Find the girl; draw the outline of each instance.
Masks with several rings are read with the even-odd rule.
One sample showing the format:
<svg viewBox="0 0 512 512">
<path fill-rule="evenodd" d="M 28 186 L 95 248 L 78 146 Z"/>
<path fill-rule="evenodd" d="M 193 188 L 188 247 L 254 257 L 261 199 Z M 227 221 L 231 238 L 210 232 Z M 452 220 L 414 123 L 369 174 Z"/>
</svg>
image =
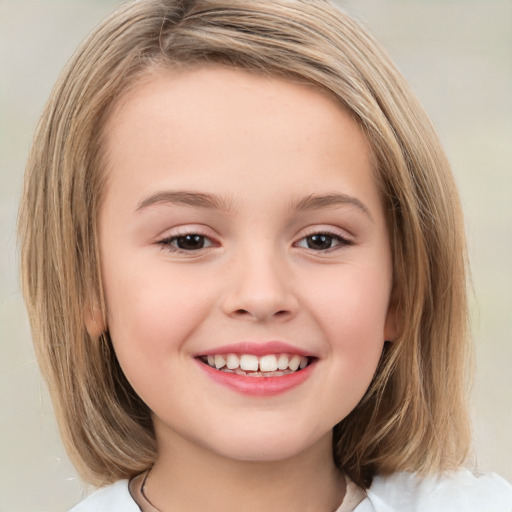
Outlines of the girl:
<svg viewBox="0 0 512 512">
<path fill-rule="evenodd" d="M 478 477 L 463 469 L 470 445 L 466 401 L 468 346 L 466 328 L 465 250 L 460 209 L 450 170 L 430 123 L 394 66 L 365 30 L 325 1 L 139 0 L 115 13 L 86 40 L 58 82 L 41 120 L 28 166 L 20 222 L 24 288 L 40 363 L 51 388 L 67 451 L 86 480 L 103 488 L 78 505 L 73 511 L 290 510 L 299 511 L 512 510 L 512 488 L 496 474 Z"/>
</svg>

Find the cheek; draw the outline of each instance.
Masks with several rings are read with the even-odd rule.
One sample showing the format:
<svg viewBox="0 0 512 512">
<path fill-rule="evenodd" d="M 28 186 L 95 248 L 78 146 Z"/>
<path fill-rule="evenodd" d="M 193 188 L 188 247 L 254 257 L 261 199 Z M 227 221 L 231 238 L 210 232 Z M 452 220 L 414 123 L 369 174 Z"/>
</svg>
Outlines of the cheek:
<svg viewBox="0 0 512 512">
<path fill-rule="evenodd" d="M 111 287 L 107 281 L 105 288 L 107 302 L 109 330 L 113 345 L 120 363 L 127 377 L 131 381 L 155 371 L 169 364 L 173 359 L 168 357 L 171 353 L 185 356 L 183 347 L 185 340 L 191 336 L 195 328 L 200 325 L 210 306 L 210 291 L 204 287 L 198 289 L 194 281 L 182 276 L 174 275 L 167 278 L 164 271 L 155 276 L 149 276 L 147 272 L 140 275 L 133 275 L 128 279 L 110 281 L 116 285 Z"/>
<path fill-rule="evenodd" d="M 323 397 L 325 409 L 332 410 L 331 422 L 335 424 L 348 415 L 356 406 L 367 390 L 377 369 L 384 345 L 384 332 L 389 294 L 389 287 L 386 279 L 382 280 L 382 275 L 366 270 L 360 273 L 351 270 L 343 279 L 339 279 L 337 284 L 323 300 L 317 297 L 315 301 L 316 323 L 322 326 L 325 337 L 328 341 L 328 358 L 329 364 L 325 366 L 325 389 L 332 391 Z"/>
<path fill-rule="evenodd" d="M 378 363 L 385 338 L 384 334 L 391 286 L 391 279 L 387 273 L 371 267 L 354 267 L 342 269 L 339 275 L 325 282 L 325 287 L 317 287 L 317 293 L 312 294 L 310 298 L 310 310 L 314 312 L 318 324 L 322 326 L 329 343 L 330 350 L 334 353 L 340 355 L 341 362 L 346 362 L 347 370 L 352 374 L 354 369 L 373 371 Z M 319 293 L 321 288 L 327 289 L 328 293 Z"/>
</svg>

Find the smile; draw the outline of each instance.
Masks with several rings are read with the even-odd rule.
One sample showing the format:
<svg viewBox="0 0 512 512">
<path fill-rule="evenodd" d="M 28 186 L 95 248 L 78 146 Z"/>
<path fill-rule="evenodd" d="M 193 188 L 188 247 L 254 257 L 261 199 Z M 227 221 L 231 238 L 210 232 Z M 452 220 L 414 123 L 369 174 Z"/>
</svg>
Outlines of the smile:
<svg viewBox="0 0 512 512">
<path fill-rule="evenodd" d="M 270 354 L 259 356 L 252 354 L 238 354 L 230 353 L 228 354 L 211 354 L 200 358 L 201 361 L 211 367 L 222 372 L 231 373 L 243 376 L 252 377 L 280 377 L 292 374 L 306 368 L 310 362 L 310 358 L 294 354 Z"/>
<path fill-rule="evenodd" d="M 269 397 L 288 392 L 300 386 L 309 379 L 319 360 L 317 356 L 289 344 L 277 341 L 257 343 L 245 342 L 226 345 L 198 354 L 194 358 L 202 372 L 212 381 L 240 394 L 256 397 Z"/>
</svg>

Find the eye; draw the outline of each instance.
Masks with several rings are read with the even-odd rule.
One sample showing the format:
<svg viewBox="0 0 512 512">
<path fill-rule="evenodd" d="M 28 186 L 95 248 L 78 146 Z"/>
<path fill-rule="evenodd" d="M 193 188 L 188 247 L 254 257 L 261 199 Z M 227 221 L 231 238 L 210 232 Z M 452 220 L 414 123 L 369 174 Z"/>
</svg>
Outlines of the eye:
<svg viewBox="0 0 512 512">
<path fill-rule="evenodd" d="M 211 239 L 204 235 L 196 233 L 187 234 L 169 237 L 160 241 L 158 243 L 172 252 L 191 252 L 196 251 L 210 247 L 214 245 Z"/>
<path fill-rule="evenodd" d="M 352 241 L 339 235 L 325 232 L 318 233 L 315 233 L 301 239 L 296 245 L 296 246 L 317 251 L 326 251 L 334 248 L 338 246 L 343 246 L 352 245 Z"/>
</svg>

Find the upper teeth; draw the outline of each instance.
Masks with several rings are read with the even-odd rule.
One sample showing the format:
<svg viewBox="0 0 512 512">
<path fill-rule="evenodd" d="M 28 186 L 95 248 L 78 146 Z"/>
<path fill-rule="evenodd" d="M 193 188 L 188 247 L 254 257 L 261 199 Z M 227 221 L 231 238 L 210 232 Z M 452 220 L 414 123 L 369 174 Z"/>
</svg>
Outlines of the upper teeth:
<svg viewBox="0 0 512 512">
<path fill-rule="evenodd" d="M 230 370 L 240 369 L 246 371 L 274 372 L 280 370 L 289 370 L 294 371 L 305 368 L 308 363 L 308 358 L 297 355 L 279 354 L 272 354 L 259 357 L 251 354 L 245 354 L 239 355 L 231 353 L 229 354 L 207 355 L 207 361 L 208 365 L 215 368 L 220 369 L 225 367 Z"/>
</svg>

